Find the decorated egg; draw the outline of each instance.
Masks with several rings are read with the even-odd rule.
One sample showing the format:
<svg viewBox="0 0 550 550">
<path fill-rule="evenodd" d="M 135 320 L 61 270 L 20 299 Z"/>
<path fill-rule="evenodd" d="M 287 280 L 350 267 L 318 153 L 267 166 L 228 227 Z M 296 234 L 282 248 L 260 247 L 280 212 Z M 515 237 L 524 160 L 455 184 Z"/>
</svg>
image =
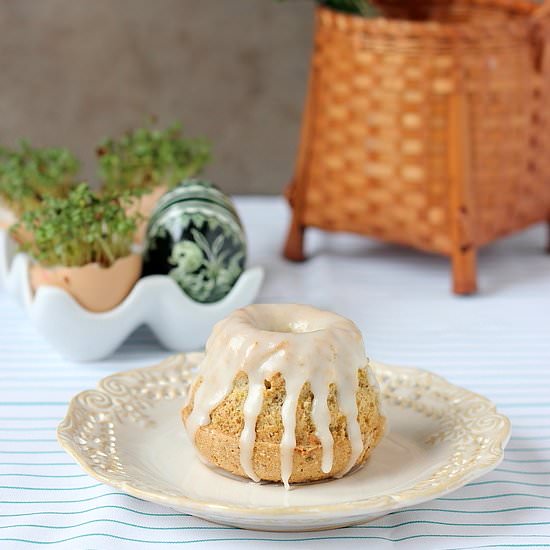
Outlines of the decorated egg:
<svg viewBox="0 0 550 550">
<path fill-rule="evenodd" d="M 143 275 L 164 274 L 172 278 L 186 294 L 196 301 L 206 303 L 216 302 L 227 295 L 243 271 L 246 259 L 246 239 L 242 225 L 232 201 L 219 189 L 209 181 L 193 179 L 184 181 L 180 185 L 164 194 L 160 199 L 150 218 L 146 232 Z"/>
</svg>

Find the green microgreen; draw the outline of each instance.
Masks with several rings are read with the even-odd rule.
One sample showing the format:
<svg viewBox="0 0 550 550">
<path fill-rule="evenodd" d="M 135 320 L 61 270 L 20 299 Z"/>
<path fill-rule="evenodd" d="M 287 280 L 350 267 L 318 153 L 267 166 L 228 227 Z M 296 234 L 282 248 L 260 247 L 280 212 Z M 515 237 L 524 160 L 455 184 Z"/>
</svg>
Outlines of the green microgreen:
<svg viewBox="0 0 550 550">
<path fill-rule="evenodd" d="M 18 216 L 24 212 L 39 206 L 45 197 L 65 197 L 69 191 L 75 184 L 75 177 L 79 169 L 79 162 L 71 152 L 64 148 L 34 148 L 26 141 L 21 141 L 18 149 L 0 148 L 0 200 Z"/>
<path fill-rule="evenodd" d="M 338 11 L 359 14 L 368 17 L 376 14 L 375 8 L 370 4 L 368 0 L 317 0 L 319 4 L 326 6 Z"/>
<path fill-rule="evenodd" d="M 370 17 L 377 15 L 379 13 L 369 0 L 316 0 L 317 3 L 337 11 Z"/>
<path fill-rule="evenodd" d="M 127 132 L 118 139 L 105 139 L 96 150 L 99 160 L 99 176 L 107 193 L 129 190 L 137 194 L 148 193 L 159 186 L 174 187 L 183 180 L 199 173 L 210 159 L 210 146 L 206 140 L 184 137 L 181 125 L 175 124 L 162 130 L 146 127 Z"/>
<path fill-rule="evenodd" d="M 127 214 L 125 208 L 131 200 L 130 194 L 125 192 L 114 195 L 94 193 L 86 183 L 81 183 L 65 197 L 45 197 L 40 207 L 24 212 L 19 223 L 12 228 L 12 232 L 16 232 L 22 225 L 33 237 L 20 246 L 23 250 L 45 267 L 59 266 L 76 267 L 96 262 L 106 267 L 110 266 L 118 259 L 130 254 L 134 236 L 140 216 Z"/>
</svg>

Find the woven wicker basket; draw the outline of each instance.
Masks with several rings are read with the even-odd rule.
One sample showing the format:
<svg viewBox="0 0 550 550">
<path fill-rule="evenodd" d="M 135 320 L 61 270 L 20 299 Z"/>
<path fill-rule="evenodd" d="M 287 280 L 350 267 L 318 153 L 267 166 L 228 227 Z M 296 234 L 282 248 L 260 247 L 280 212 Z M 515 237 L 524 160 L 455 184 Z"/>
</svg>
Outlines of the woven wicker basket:
<svg viewBox="0 0 550 550">
<path fill-rule="evenodd" d="M 476 248 L 541 220 L 550 220 L 550 96 L 550 66 L 543 54 L 548 28 L 541 16 L 548 12 L 548 3 L 541 8 L 529 2 L 491 1 L 493 12 L 500 6 L 507 16 L 499 19 L 481 18 L 459 23 L 413 22 L 380 18 L 369 19 L 317 8 L 315 46 L 295 178 L 286 192 L 294 212 L 284 255 L 293 260 L 303 260 L 303 230 L 311 225 L 325 230 L 354 232 L 452 257 L 455 293 L 466 294 L 476 291 Z M 469 5 L 476 10 L 481 0 L 454 2 L 464 13 Z"/>
</svg>

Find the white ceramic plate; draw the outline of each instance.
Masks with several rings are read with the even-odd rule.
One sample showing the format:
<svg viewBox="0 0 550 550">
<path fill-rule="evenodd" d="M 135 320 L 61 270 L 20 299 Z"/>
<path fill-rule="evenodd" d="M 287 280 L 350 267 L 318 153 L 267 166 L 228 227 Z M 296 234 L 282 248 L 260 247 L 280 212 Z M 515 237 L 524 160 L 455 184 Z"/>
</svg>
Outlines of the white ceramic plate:
<svg viewBox="0 0 550 550">
<path fill-rule="evenodd" d="M 294 486 L 288 492 L 279 484 L 258 484 L 216 472 L 199 461 L 181 423 L 180 412 L 194 369 L 203 354 L 177 355 L 157 366 L 120 373 L 103 379 L 97 389 L 80 393 L 71 401 L 66 417 L 58 428 L 58 441 L 92 477 L 137 497 L 167 506 L 218 523 L 259 530 L 294 531 L 325 529 L 365 522 L 397 509 L 427 501 L 445 494 L 488 472 L 500 463 L 510 432 L 510 423 L 486 398 L 454 385 L 427 371 L 374 364 L 373 368 L 381 387 L 384 411 L 389 420 L 390 430 L 365 466 L 341 479 Z"/>
</svg>

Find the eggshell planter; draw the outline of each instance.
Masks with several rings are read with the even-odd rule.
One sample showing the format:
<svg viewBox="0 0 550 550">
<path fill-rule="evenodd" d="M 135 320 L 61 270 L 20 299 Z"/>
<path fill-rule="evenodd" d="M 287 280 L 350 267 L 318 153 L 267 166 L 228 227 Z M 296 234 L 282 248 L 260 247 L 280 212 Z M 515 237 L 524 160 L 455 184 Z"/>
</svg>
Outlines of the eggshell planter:
<svg viewBox="0 0 550 550">
<path fill-rule="evenodd" d="M 0 205 L 0 230 L 7 232 L 9 235 L 10 228 L 19 221 L 15 213 L 8 208 L 4 206 Z M 32 234 L 22 226 L 11 236 L 15 241 L 20 243 L 27 242 L 33 239 Z"/>
<path fill-rule="evenodd" d="M 54 286 L 62 289 L 69 293 L 82 307 L 91 312 L 102 312 L 110 310 L 120 304 L 129 293 L 141 275 L 142 259 L 139 254 L 132 254 L 126 257 L 119 259 L 110 267 L 103 267 L 97 263 L 93 263 L 80 267 L 56 267 L 48 268 L 36 263 L 30 266 L 30 281 L 32 289 L 36 292 L 41 286 Z"/>
<path fill-rule="evenodd" d="M 159 186 L 152 191 L 138 198 L 127 208 L 127 213 L 130 215 L 134 215 L 137 211 L 143 216 L 143 220 L 138 223 L 138 228 L 134 240 L 135 244 L 140 244 L 144 241 L 147 226 L 150 215 L 155 208 L 160 198 L 167 192 L 168 188 L 165 186 Z"/>
<path fill-rule="evenodd" d="M 164 347 L 172 351 L 189 351 L 202 349 L 213 325 L 235 309 L 252 303 L 257 296 L 264 277 L 264 269 L 257 267 L 248 269 L 241 275 L 228 295 L 218 302 L 203 304 L 194 301 L 181 291 L 176 282 L 166 275 L 155 275 L 140 279 L 121 303 L 111 310 L 98 313 L 86 310 L 67 291 L 55 286 L 39 286 L 34 294 L 30 282 L 30 258 L 25 254 L 17 253 L 17 246 L 5 231 L 0 230 L 0 286 L 20 303 L 27 312 L 33 325 L 64 358 L 77 361 L 90 361 L 102 359 L 112 354 L 137 327 L 144 324 L 148 325 Z"/>
</svg>

